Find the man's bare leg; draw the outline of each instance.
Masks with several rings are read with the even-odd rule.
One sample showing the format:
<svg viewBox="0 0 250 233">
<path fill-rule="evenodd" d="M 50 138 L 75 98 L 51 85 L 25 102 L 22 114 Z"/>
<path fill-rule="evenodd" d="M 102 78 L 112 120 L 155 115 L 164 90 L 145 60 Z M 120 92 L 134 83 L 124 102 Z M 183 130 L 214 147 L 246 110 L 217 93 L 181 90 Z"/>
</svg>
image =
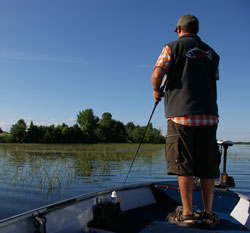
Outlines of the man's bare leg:
<svg viewBox="0 0 250 233">
<path fill-rule="evenodd" d="M 201 187 L 204 209 L 205 212 L 209 214 L 212 214 L 212 208 L 214 192 L 214 179 L 205 179 L 201 178 Z"/>
<path fill-rule="evenodd" d="M 189 215 L 193 213 L 193 207 L 192 209 L 193 199 L 193 187 L 194 183 L 193 178 L 192 176 L 178 176 L 178 181 L 180 190 L 181 198 L 183 206 L 183 215 Z"/>
</svg>

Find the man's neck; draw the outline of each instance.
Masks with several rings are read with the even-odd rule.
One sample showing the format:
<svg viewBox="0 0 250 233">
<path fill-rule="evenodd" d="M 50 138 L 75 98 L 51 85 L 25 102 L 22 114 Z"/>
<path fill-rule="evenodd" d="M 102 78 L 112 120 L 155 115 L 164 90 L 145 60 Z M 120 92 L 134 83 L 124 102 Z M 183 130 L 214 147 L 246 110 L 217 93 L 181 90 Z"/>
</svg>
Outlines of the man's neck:
<svg viewBox="0 0 250 233">
<path fill-rule="evenodd" d="M 178 33 L 178 37 L 180 38 L 182 36 L 187 34 L 191 34 L 189 32 L 185 32 L 181 31 L 182 32 Z"/>
</svg>

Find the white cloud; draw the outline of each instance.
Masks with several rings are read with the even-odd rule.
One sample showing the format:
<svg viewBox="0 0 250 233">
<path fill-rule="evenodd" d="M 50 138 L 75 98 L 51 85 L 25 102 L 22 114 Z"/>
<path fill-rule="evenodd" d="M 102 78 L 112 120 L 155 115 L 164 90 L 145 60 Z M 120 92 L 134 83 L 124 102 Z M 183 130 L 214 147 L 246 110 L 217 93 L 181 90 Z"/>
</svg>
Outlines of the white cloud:
<svg viewBox="0 0 250 233">
<path fill-rule="evenodd" d="M 39 121 L 41 122 L 33 122 L 34 125 L 39 126 L 48 126 L 49 124 L 43 121 Z"/>
<path fill-rule="evenodd" d="M 12 124 L 7 122 L 0 122 L 0 126 L 3 131 L 5 131 L 9 132 L 10 128 L 11 128 Z"/>
<path fill-rule="evenodd" d="M 30 117 L 25 117 L 24 119 L 26 123 L 32 121 L 32 118 Z"/>
<path fill-rule="evenodd" d="M 75 118 L 74 117 L 71 117 L 67 118 L 67 121 L 72 122 L 76 121 L 75 120 Z"/>
</svg>

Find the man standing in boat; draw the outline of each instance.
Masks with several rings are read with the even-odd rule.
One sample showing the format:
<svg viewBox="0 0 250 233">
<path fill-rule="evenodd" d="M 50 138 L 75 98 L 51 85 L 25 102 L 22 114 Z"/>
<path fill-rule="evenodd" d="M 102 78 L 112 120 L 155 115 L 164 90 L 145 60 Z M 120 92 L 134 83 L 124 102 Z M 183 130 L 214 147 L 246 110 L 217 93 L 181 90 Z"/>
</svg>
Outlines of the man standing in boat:
<svg viewBox="0 0 250 233">
<path fill-rule="evenodd" d="M 195 223 L 194 218 L 192 204 L 194 182 L 192 177 L 200 177 L 204 209 L 202 216 L 202 224 L 206 227 L 211 228 L 219 223 L 219 218 L 213 213 L 212 208 L 214 189 L 214 179 L 219 177 L 219 172 L 220 156 L 217 145 L 216 135 L 218 120 L 217 95 L 216 92 L 216 82 L 219 78 L 218 71 L 219 57 L 213 49 L 202 41 L 197 35 L 199 28 L 199 20 L 194 16 L 189 14 L 181 17 L 178 22 L 175 31 L 178 35 L 178 39 L 165 45 L 157 61 L 152 74 L 153 95 L 156 102 L 161 101 L 161 91 L 160 87 L 164 76 L 167 75 L 167 85 L 164 100 L 165 110 L 165 114 L 168 124 L 166 143 L 166 152 L 167 170 L 168 174 L 177 175 L 183 207 L 182 211 L 172 213 L 168 215 L 168 221 L 184 227 L 193 227 Z"/>
</svg>

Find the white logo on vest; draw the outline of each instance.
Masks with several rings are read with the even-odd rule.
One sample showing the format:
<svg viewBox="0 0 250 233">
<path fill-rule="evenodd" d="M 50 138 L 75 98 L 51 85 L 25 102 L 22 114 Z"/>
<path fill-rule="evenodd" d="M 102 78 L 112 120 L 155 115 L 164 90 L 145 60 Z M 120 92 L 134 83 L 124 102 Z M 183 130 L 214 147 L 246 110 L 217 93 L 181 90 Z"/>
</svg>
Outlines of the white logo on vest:
<svg viewBox="0 0 250 233">
<path fill-rule="evenodd" d="M 211 62 L 212 60 L 212 51 L 210 50 L 206 51 L 206 52 L 202 50 L 197 48 L 196 46 L 195 48 L 188 50 L 186 54 L 186 57 L 193 59 L 201 59 L 208 58 Z"/>
</svg>

